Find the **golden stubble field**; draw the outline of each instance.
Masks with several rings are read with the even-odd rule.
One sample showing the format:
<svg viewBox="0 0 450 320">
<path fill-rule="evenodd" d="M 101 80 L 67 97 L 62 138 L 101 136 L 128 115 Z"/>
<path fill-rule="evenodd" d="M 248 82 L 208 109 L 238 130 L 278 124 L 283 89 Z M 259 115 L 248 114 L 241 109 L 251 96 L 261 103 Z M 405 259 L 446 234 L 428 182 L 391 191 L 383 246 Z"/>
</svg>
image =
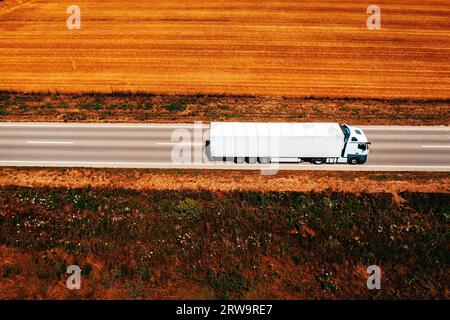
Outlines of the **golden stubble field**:
<svg viewBox="0 0 450 320">
<path fill-rule="evenodd" d="M 357 0 L 335 1 L 211 1 L 198 0 L 140 1 L 95 1 L 91 0 L 61 1 L 28 1 L 0 0 L 0 89 L 34 91 L 115 91 L 124 90 L 169 93 L 222 93 L 262 95 L 407 98 L 450 98 L 450 2 L 409 0 L 377 1 L 382 10 L 382 30 L 369 32 L 366 25 L 368 2 Z M 82 30 L 68 30 L 66 26 L 67 6 L 75 4 L 81 8 Z"/>
</svg>

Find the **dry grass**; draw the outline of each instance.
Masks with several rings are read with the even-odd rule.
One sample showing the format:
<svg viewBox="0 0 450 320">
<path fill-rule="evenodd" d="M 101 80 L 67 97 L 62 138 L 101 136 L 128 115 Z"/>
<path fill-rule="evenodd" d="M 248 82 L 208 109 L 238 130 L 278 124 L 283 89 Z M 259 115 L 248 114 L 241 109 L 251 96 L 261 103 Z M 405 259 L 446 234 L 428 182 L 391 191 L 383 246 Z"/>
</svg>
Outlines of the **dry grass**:
<svg viewBox="0 0 450 320">
<path fill-rule="evenodd" d="M 264 96 L 208 95 L 203 94 L 189 95 L 158 95 L 147 93 L 116 92 L 111 94 L 90 93 L 78 94 L 23 93 L 0 91 L 0 121 L 49 121 L 74 122 L 153 122 L 234 121 L 295 121 L 299 122 L 316 121 L 327 121 L 358 124 L 399 125 L 447 125 L 450 117 L 450 100 L 404 100 L 362 99 L 350 98 L 340 99 L 307 97 L 303 98 Z"/>
<path fill-rule="evenodd" d="M 286 191 L 306 192 L 315 191 L 319 192 L 329 190 L 340 192 L 358 192 L 375 193 L 382 192 L 395 193 L 407 191 L 412 192 L 450 192 L 450 179 L 448 173 L 428 173 L 424 172 L 398 173 L 393 172 L 381 173 L 353 172 L 310 172 L 306 171 L 290 172 L 283 171 L 273 176 L 261 176 L 259 171 L 189 170 L 161 170 L 139 169 L 96 169 L 28 168 L 0 168 L 0 186 L 46 187 L 69 188 L 84 188 L 88 187 L 103 188 L 125 188 L 133 190 L 199 190 L 222 191 L 259 191 L 268 192 L 275 191 L 279 192 Z"/>
</svg>

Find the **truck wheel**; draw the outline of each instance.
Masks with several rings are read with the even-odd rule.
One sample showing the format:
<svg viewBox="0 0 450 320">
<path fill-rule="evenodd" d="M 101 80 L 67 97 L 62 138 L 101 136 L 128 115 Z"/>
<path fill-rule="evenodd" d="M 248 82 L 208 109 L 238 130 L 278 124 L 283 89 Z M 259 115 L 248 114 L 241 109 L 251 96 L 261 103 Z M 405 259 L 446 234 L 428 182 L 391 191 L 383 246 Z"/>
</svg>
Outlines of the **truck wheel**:
<svg viewBox="0 0 450 320">
<path fill-rule="evenodd" d="M 269 164 L 271 162 L 271 158 L 267 157 L 262 157 L 258 158 L 259 163 L 262 164 Z"/>
<path fill-rule="evenodd" d="M 210 142 L 208 139 L 205 143 L 205 153 L 208 160 L 212 161 L 216 161 L 214 157 L 211 156 L 210 143 Z"/>
<path fill-rule="evenodd" d="M 325 161 L 325 159 L 321 158 L 314 158 L 312 162 L 317 165 L 320 165 L 324 163 Z"/>
<path fill-rule="evenodd" d="M 245 162 L 245 158 L 243 157 L 235 157 L 234 162 L 237 164 L 243 164 Z"/>
<path fill-rule="evenodd" d="M 257 158 L 255 157 L 248 157 L 247 159 L 246 157 L 246 162 L 249 164 L 256 164 L 257 162 Z"/>
<path fill-rule="evenodd" d="M 349 159 L 349 163 L 353 165 L 355 165 L 359 163 L 359 159 L 355 157 L 353 157 Z"/>
</svg>

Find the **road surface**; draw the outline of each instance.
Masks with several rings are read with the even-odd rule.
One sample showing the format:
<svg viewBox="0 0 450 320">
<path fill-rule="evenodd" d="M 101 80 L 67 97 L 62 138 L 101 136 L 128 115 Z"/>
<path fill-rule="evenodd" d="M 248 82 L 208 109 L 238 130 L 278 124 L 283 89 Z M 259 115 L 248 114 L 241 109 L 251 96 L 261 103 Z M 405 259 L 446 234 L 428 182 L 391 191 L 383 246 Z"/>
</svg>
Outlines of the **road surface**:
<svg viewBox="0 0 450 320">
<path fill-rule="evenodd" d="M 204 141 L 202 137 L 209 126 L 204 124 L 195 129 L 193 124 L 74 124 L 52 123 L 0 123 L 0 166 L 76 167 L 112 167 L 135 168 L 191 168 L 204 169 L 323 170 L 395 171 L 450 171 L 450 127 L 441 126 L 431 127 L 369 126 L 361 126 L 372 143 L 367 164 L 358 166 L 342 165 L 282 164 L 278 167 L 274 165 L 238 165 L 233 163 L 211 162 L 202 158 Z M 190 140 L 183 140 L 183 149 L 192 151 L 189 163 L 179 163 L 184 160 L 172 161 L 174 147 L 180 144 L 178 139 L 172 141 L 174 136 L 183 135 Z"/>
</svg>

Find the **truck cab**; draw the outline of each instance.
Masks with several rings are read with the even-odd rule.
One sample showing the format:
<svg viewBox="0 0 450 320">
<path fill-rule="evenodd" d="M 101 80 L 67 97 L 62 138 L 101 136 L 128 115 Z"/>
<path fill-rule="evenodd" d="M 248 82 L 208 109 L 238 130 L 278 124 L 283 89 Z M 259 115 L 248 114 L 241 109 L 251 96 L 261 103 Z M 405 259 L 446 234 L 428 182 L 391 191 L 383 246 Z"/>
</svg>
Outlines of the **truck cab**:
<svg viewBox="0 0 450 320">
<path fill-rule="evenodd" d="M 341 127 L 345 137 L 345 144 L 344 148 L 342 152 L 342 158 L 346 159 L 347 163 L 352 164 L 363 164 L 366 162 L 369 151 L 369 145 L 371 144 L 368 140 L 362 129 L 357 127 L 350 126 L 344 123 Z"/>
</svg>

